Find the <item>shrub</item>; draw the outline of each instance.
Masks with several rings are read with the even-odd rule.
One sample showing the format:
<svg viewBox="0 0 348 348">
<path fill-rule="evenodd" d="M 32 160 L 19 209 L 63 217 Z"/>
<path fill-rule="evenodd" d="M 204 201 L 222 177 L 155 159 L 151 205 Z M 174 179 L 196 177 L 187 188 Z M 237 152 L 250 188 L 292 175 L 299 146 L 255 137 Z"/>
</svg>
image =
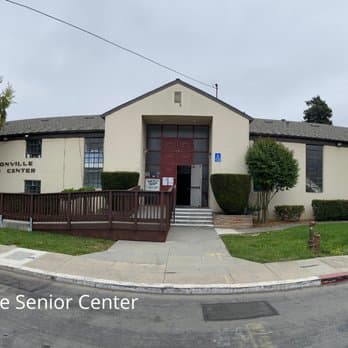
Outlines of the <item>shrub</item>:
<svg viewBox="0 0 348 348">
<path fill-rule="evenodd" d="M 101 178 L 102 186 L 103 190 L 126 190 L 130 188 L 138 185 L 139 176 L 139 172 L 123 172 L 119 171 L 121 172 L 103 172 Z"/>
<path fill-rule="evenodd" d="M 251 186 L 251 181 L 249 175 L 236 174 L 213 174 L 210 178 L 213 191 L 217 202 L 224 213 L 229 214 L 241 214 L 245 213 L 248 206 L 248 203 Z"/>
<path fill-rule="evenodd" d="M 286 221 L 297 221 L 299 220 L 301 215 L 304 211 L 304 206 L 300 205 L 283 205 L 279 206 L 275 206 L 275 213 L 277 217 L 281 220 Z"/>
<path fill-rule="evenodd" d="M 312 203 L 313 211 L 315 219 L 319 221 L 338 220 L 348 220 L 348 200 L 313 200 Z"/>
<path fill-rule="evenodd" d="M 91 192 L 95 191 L 95 188 L 93 187 L 83 186 L 85 187 L 82 187 L 78 189 L 72 188 L 65 189 L 61 192 L 65 193 L 80 192 Z"/>
</svg>

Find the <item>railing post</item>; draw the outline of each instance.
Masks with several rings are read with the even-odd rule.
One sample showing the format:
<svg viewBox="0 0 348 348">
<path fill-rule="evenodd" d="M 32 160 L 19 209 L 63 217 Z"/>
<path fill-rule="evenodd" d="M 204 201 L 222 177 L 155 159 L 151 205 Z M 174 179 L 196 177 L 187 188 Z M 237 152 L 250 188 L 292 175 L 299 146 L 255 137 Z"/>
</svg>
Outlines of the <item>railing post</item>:
<svg viewBox="0 0 348 348">
<path fill-rule="evenodd" d="M 138 218 L 139 202 L 139 191 L 134 191 L 135 193 L 134 192 L 135 206 L 135 229 L 137 232 L 138 226 Z"/>
<path fill-rule="evenodd" d="M 109 229 L 111 232 L 112 228 L 112 191 L 109 191 L 108 194 L 108 215 Z"/>
<path fill-rule="evenodd" d="M 69 191 L 68 195 L 68 199 L 67 214 L 67 223 L 69 231 L 71 231 L 71 194 Z"/>
<path fill-rule="evenodd" d="M 163 206 L 165 205 L 164 200 L 164 193 L 162 190 L 160 193 L 160 230 L 163 231 L 163 224 L 165 207 Z"/>
<path fill-rule="evenodd" d="M 33 217 L 33 212 L 34 200 L 34 196 L 32 193 L 30 196 L 29 214 L 29 220 L 32 221 Z"/>
<path fill-rule="evenodd" d="M 2 192 L 0 195 L 0 215 L 3 215 L 4 203 L 4 195 Z"/>
</svg>

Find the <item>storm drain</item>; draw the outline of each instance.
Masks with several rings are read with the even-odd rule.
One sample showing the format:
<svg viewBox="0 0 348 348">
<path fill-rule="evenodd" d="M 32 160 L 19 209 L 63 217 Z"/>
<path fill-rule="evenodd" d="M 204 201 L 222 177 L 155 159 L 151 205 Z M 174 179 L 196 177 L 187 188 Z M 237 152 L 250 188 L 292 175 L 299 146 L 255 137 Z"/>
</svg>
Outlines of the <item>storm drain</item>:
<svg viewBox="0 0 348 348">
<path fill-rule="evenodd" d="M 206 304 L 202 304 L 203 317 L 205 321 L 212 321 L 235 320 L 257 318 L 261 317 L 279 315 L 276 309 L 271 306 L 268 302 L 264 301 L 255 301 L 253 302 L 224 303 Z"/>
</svg>

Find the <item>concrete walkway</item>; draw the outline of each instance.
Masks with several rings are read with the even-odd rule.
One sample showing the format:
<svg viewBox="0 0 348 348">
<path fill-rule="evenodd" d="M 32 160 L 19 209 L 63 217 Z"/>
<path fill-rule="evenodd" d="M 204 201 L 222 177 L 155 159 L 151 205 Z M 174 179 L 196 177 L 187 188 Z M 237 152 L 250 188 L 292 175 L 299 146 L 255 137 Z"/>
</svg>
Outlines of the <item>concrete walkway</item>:
<svg viewBox="0 0 348 348">
<path fill-rule="evenodd" d="M 262 290 L 268 284 L 276 285 L 297 283 L 302 286 L 306 281 L 310 284 L 320 284 L 319 276 L 341 272 L 348 272 L 348 256 L 327 257 L 304 260 L 262 264 L 231 257 L 217 233 L 213 228 L 194 228 L 172 227 L 166 243 L 118 241 L 107 251 L 80 256 L 73 256 L 61 254 L 44 252 L 10 246 L 0 246 L 0 266 L 7 268 L 37 273 L 60 279 L 67 278 L 72 281 L 76 280 L 90 279 L 92 286 L 102 286 L 98 283 L 116 284 L 120 283 L 145 284 L 149 286 L 192 287 L 200 287 L 220 289 L 238 287 L 247 287 L 251 284 L 259 284 L 258 288 Z"/>
</svg>

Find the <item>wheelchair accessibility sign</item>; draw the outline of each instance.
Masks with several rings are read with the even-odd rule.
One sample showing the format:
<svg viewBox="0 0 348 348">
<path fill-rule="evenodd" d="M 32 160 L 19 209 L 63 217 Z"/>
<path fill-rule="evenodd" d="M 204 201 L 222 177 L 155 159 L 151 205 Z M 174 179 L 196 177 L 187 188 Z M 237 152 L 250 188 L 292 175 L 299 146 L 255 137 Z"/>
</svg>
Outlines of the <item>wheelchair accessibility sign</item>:
<svg viewBox="0 0 348 348">
<path fill-rule="evenodd" d="M 215 153 L 215 160 L 214 158 L 215 162 L 222 162 L 222 157 L 221 153 L 217 153 L 219 152 Z"/>
</svg>

